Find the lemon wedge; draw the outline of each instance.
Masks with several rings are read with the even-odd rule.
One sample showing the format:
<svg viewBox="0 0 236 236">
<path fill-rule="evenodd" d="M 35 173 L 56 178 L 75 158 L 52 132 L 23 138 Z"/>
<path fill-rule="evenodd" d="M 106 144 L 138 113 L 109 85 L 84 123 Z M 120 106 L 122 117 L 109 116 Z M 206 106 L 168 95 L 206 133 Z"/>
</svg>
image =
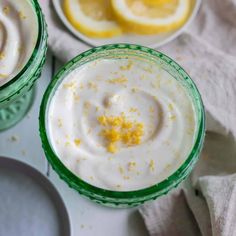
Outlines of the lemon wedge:
<svg viewBox="0 0 236 236">
<path fill-rule="evenodd" d="M 64 12 L 69 22 L 78 30 L 82 33 L 90 37 L 99 38 L 107 38 L 122 34 L 122 29 L 114 20 L 112 13 L 112 8 L 110 0 L 64 0 L 63 4 Z"/>
<path fill-rule="evenodd" d="M 178 28 L 185 23 L 187 19 L 190 12 L 191 6 L 190 0 L 128 0 L 111 0 L 114 12 L 116 16 L 118 22 L 129 32 L 133 32 L 139 34 L 151 34 L 167 32 L 174 30 Z"/>
</svg>

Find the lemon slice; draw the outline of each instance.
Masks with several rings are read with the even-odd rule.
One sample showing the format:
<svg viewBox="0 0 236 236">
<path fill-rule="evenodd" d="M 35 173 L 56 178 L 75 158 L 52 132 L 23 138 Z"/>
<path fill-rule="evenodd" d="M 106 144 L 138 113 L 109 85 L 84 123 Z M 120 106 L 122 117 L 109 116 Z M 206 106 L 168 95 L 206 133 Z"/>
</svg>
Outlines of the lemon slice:
<svg viewBox="0 0 236 236">
<path fill-rule="evenodd" d="M 144 3 L 148 5 L 155 6 L 160 6 L 162 4 L 171 3 L 172 0 L 144 0 Z"/>
<path fill-rule="evenodd" d="M 190 12 L 191 6 L 190 0 L 134 0 L 112 0 L 112 4 L 114 12 L 119 22 L 127 31 L 136 33 L 141 34 L 150 34 L 168 32 L 180 27 L 187 19 Z"/>
<path fill-rule="evenodd" d="M 121 27 L 114 21 L 112 13 L 112 9 L 110 0 L 64 0 L 63 9 L 64 7 L 64 12 L 69 22 L 78 30 L 82 33 L 90 37 L 99 38 L 105 38 L 112 37 L 118 35 L 122 33 Z"/>
</svg>

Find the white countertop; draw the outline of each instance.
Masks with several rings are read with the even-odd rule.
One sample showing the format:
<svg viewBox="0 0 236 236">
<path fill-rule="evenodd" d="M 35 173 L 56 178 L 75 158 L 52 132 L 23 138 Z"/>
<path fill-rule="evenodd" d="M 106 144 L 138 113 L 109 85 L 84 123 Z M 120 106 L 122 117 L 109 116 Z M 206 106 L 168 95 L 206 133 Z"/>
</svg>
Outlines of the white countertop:
<svg viewBox="0 0 236 236">
<path fill-rule="evenodd" d="M 136 208 L 130 209 L 116 209 L 104 207 L 94 203 L 82 197 L 77 192 L 70 188 L 61 180 L 59 178 L 55 172 L 50 168 L 49 171 L 49 177 L 60 193 L 67 207 L 70 217 L 72 232 L 72 236 L 82 235 L 85 236 L 104 236 L 108 235 L 117 236 L 144 236 L 148 235 L 144 225 L 143 221 Z M 53 62 L 51 53 L 49 51 L 46 63 L 41 77 L 37 82 L 36 97 L 34 103 L 30 110 L 23 120 L 13 127 L 4 132 L 0 132 L 0 156 L 9 157 L 20 160 L 29 164 L 36 168 L 46 175 L 48 170 L 48 164 L 42 149 L 38 129 L 38 116 L 39 108 L 42 96 L 53 74 L 52 66 Z M 60 62 L 56 62 L 56 69 L 59 66 Z"/>
</svg>

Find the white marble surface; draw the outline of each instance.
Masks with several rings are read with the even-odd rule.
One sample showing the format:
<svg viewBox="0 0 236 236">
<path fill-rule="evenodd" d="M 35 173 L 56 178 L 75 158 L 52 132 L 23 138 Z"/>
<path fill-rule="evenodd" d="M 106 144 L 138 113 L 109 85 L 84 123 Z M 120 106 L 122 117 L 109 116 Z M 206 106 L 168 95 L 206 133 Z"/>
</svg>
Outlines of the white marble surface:
<svg viewBox="0 0 236 236">
<path fill-rule="evenodd" d="M 104 207 L 96 204 L 82 197 L 76 192 L 68 187 L 63 181 L 59 179 L 56 173 L 49 167 L 49 177 L 60 193 L 67 207 L 70 217 L 72 232 L 72 236 L 82 235 L 85 236 L 104 236 L 108 235 L 117 236 L 144 236 L 148 235 L 141 217 L 135 208 L 131 209 L 116 209 Z M 36 168 L 46 175 L 48 171 L 48 167 L 46 159 L 41 146 L 38 129 L 38 116 L 39 108 L 42 96 L 52 76 L 52 63 L 53 65 L 52 55 L 48 52 L 47 60 L 42 75 L 37 84 L 36 97 L 33 105 L 26 117 L 15 126 L 6 131 L 0 133 L 0 156 L 10 157 L 28 163 Z M 60 67 L 60 63 L 56 62 L 56 68 Z"/>
</svg>

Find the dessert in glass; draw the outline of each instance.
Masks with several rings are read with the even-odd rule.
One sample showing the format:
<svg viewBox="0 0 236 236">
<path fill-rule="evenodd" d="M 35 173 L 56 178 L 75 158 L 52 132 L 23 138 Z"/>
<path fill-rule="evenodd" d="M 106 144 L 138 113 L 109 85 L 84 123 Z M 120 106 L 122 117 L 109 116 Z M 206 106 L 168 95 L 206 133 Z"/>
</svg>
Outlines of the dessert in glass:
<svg viewBox="0 0 236 236">
<path fill-rule="evenodd" d="M 83 195 L 97 202 L 108 206 L 119 207 L 135 206 L 165 194 L 180 183 L 190 172 L 197 160 L 202 147 L 205 131 L 205 121 L 204 110 L 201 97 L 195 85 L 187 73 L 174 61 L 160 52 L 139 45 L 121 44 L 114 44 L 94 48 L 79 55 L 65 65 L 54 78 L 45 93 L 42 102 L 40 112 L 40 135 L 46 156 L 53 168 L 67 184 Z"/>
<path fill-rule="evenodd" d="M 45 60 L 45 56 L 47 48 L 47 37 L 46 24 L 38 2 L 35 0 L 0 0 L 0 130 L 6 129 L 17 123 L 25 115 L 33 101 L 34 95 L 34 90 L 31 89 L 34 83 L 39 77 Z"/>
</svg>

